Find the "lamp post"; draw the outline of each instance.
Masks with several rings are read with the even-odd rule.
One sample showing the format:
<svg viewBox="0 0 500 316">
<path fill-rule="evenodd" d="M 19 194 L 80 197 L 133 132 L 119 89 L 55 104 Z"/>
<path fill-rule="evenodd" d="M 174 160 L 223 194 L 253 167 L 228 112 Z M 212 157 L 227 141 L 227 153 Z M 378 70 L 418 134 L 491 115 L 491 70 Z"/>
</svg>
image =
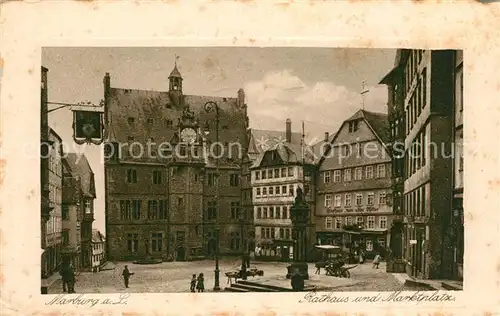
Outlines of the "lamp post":
<svg viewBox="0 0 500 316">
<path fill-rule="evenodd" d="M 241 241 L 241 246 L 242 258 L 241 256 L 242 261 L 241 276 L 242 280 L 247 280 L 247 275 L 246 270 L 247 272 L 246 261 L 246 243 L 244 243 L 244 237 L 243 239 L 244 233 L 244 221 L 243 214 L 244 214 L 243 210 L 240 205 L 239 214 Z"/>
<path fill-rule="evenodd" d="M 219 240 L 220 228 L 218 227 L 218 223 L 216 223 L 216 239 L 215 262 L 215 269 L 214 273 L 215 275 L 215 279 L 213 291 L 216 292 L 220 291 L 220 287 L 219 276 L 220 272 L 219 267 Z M 210 102 L 205 103 L 204 108 L 205 112 L 208 113 L 215 112 L 215 138 L 216 146 L 219 146 L 219 107 L 217 103 L 213 101 L 208 101 Z M 216 202 L 217 218 L 219 215 L 219 153 L 218 151 L 215 157 L 216 169 L 215 179 L 216 191 Z M 206 136 L 210 133 L 209 128 L 208 122 L 206 122 L 204 131 Z"/>
</svg>

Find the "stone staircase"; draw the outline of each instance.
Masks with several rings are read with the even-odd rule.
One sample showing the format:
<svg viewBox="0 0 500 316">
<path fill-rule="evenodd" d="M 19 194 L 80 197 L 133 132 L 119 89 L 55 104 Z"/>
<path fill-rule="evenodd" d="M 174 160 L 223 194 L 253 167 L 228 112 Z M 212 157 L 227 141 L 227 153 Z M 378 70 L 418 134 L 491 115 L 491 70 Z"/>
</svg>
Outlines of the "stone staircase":
<svg viewBox="0 0 500 316">
<path fill-rule="evenodd" d="M 233 284 L 229 287 L 227 287 L 223 290 L 226 292 L 294 292 L 291 288 L 282 287 L 255 282 L 243 280 L 239 280 Z M 311 286 L 306 286 L 305 291 L 311 291 L 315 288 Z"/>
</svg>

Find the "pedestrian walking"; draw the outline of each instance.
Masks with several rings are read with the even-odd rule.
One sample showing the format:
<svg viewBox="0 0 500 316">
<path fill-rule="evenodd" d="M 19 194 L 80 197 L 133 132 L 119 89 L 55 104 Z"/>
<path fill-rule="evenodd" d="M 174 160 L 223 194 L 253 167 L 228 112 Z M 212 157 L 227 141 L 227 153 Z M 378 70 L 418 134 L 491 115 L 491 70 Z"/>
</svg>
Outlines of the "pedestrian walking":
<svg viewBox="0 0 500 316">
<path fill-rule="evenodd" d="M 76 281 L 75 272 L 73 265 L 70 263 L 67 269 L 66 274 L 66 280 L 68 289 L 68 293 L 76 293 L 75 290 L 75 285 Z"/>
<path fill-rule="evenodd" d="M 362 264 L 364 263 L 364 258 L 363 253 L 361 250 L 359 253 L 359 263 Z"/>
<path fill-rule="evenodd" d="M 204 292 L 204 278 L 203 273 L 200 273 L 197 279 L 197 283 L 196 288 L 198 292 Z"/>
<path fill-rule="evenodd" d="M 321 265 L 322 265 L 321 262 L 318 262 L 314 265 L 316 266 L 316 270 L 315 274 L 316 274 L 320 275 Z"/>
<path fill-rule="evenodd" d="M 381 258 L 381 256 L 377 253 L 374 258 L 373 263 L 373 267 L 371 268 L 375 268 L 378 269 L 379 267 L 380 262 Z"/>
<path fill-rule="evenodd" d="M 66 293 L 68 288 L 68 280 L 67 276 L 68 272 L 68 268 L 69 264 L 65 263 L 63 263 L 60 268 L 59 273 L 61 277 L 62 281 L 62 288 L 64 293 Z"/>
<path fill-rule="evenodd" d="M 190 290 L 191 292 L 195 292 L 195 291 L 197 280 L 196 274 L 193 274 L 192 277 L 190 284 Z"/>
<path fill-rule="evenodd" d="M 124 283 L 126 288 L 129 288 L 129 282 L 130 276 L 134 275 L 136 273 L 131 273 L 129 270 L 127 265 L 126 264 L 123 270 L 122 275 L 124 279 Z"/>
</svg>

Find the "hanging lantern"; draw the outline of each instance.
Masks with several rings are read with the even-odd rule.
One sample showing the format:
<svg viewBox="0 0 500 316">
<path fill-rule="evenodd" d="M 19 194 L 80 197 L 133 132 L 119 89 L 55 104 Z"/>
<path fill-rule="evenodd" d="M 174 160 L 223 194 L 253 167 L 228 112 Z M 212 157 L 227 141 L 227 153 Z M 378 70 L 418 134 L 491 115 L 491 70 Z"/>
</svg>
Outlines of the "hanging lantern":
<svg viewBox="0 0 500 316">
<path fill-rule="evenodd" d="M 78 144 L 90 143 L 98 145 L 102 143 L 104 138 L 104 126 L 103 121 L 104 107 L 91 107 L 83 105 L 72 107 L 73 115 L 73 135 L 74 141 Z"/>
</svg>

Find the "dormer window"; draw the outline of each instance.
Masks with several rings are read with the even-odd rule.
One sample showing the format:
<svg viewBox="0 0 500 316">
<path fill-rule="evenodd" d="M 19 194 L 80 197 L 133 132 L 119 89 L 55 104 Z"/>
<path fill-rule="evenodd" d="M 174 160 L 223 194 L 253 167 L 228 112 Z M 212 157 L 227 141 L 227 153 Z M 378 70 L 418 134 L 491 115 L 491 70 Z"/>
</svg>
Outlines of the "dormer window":
<svg viewBox="0 0 500 316">
<path fill-rule="evenodd" d="M 135 122 L 135 118 L 133 117 L 128 117 L 128 122 L 129 124 L 133 124 Z"/>
<path fill-rule="evenodd" d="M 153 124 L 154 120 L 153 122 L 153 118 L 148 118 L 147 123 L 149 124 Z"/>
</svg>

